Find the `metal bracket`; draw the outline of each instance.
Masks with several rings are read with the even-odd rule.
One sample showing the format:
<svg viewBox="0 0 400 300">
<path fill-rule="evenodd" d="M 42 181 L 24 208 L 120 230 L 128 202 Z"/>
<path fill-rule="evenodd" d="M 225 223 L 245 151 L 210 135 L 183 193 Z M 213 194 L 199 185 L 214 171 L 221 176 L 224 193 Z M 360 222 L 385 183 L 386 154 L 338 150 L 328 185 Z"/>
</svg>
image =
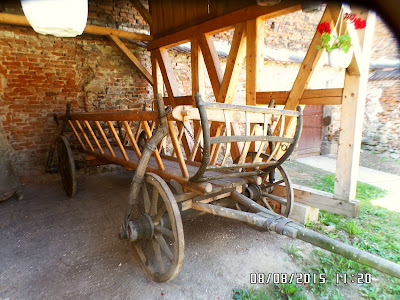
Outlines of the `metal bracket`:
<svg viewBox="0 0 400 300">
<path fill-rule="evenodd" d="M 132 182 L 135 182 L 141 184 L 143 182 L 143 178 L 145 177 L 141 176 L 138 176 L 140 175 L 135 174 L 132 179 Z"/>
</svg>

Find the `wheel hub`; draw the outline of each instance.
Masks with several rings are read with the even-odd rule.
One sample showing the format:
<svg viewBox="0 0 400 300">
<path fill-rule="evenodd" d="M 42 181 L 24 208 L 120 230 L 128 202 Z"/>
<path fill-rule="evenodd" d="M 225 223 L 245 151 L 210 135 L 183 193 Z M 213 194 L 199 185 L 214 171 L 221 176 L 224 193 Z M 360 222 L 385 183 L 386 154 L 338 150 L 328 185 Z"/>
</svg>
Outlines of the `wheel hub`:
<svg viewBox="0 0 400 300">
<path fill-rule="evenodd" d="M 128 237 L 131 241 L 135 241 L 143 239 L 151 239 L 154 235 L 154 224 L 151 217 L 147 214 L 145 214 L 139 218 L 135 220 L 129 221 L 127 231 Z"/>
<path fill-rule="evenodd" d="M 257 201 L 261 199 L 262 195 L 262 191 L 260 186 L 255 184 L 249 184 L 243 194 L 247 197 L 255 201 Z"/>
</svg>

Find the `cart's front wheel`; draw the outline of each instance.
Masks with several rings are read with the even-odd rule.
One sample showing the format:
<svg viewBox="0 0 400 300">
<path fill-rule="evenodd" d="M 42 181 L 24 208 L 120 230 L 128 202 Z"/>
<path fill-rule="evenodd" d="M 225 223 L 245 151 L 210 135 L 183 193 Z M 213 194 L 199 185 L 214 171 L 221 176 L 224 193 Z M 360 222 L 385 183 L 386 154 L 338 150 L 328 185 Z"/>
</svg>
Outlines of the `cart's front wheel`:
<svg viewBox="0 0 400 300">
<path fill-rule="evenodd" d="M 60 173 L 64 189 L 66 193 L 69 197 L 73 197 L 76 192 L 76 176 L 75 172 L 76 172 L 75 164 L 71 148 L 67 139 L 65 136 L 60 136 L 57 140 L 58 164 L 59 173 Z"/>
<path fill-rule="evenodd" d="M 140 264 L 146 273 L 157 282 L 165 282 L 173 279 L 180 271 L 184 256 L 184 238 L 182 222 L 180 212 L 178 206 L 172 193 L 165 181 L 157 175 L 150 173 L 146 173 L 144 179 L 138 199 L 138 211 L 134 213 L 134 219 L 128 223 L 130 239 L 135 241 L 134 245 Z"/>
</svg>

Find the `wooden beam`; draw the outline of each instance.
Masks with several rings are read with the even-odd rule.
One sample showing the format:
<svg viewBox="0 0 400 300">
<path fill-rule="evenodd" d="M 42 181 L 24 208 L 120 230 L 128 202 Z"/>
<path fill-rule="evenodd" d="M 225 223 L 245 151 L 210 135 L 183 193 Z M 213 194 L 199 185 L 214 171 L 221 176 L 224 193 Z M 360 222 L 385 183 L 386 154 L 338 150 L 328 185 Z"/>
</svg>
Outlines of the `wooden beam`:
<svg viewBox="0 0 400 300">
<path fill-rule="evenodd" d="M 261 84 L 262 74 L 264 66 L 264 57 L 263 53 L 264 45 L 264 20 L 260 18 L 246 21 L 247 39 L 246 64 L 246 105 L 256 105 L 256 92 L 261 89 Z"/>
<path fill-rule="evenodd" d="M 321 34 L 317 31 L 316 31 L 310 45 L 305 57 L 301 65 L 297 76 L 289 95 L 285 105 L 284 109 L 289 110 L 295 110 L 299 103 L 311 77 L 314 72 L 324 50 L 325 49 L 320 50 L 316 49 L 316 45 L 321 44 L 319 39 Z M 295 129 L 295 125 L 294 118 L 290 118 L 288 122 L 285 123 L 285 128 L 284 135 L 292 135 Z M 329 22 L 333 28 L 333 21 L 330 12 L 328 8 L 330 4 L 329 3 L 319 23 L 325 22 Z M 278 135 L 279 133 L 281 120 L 279 120 L 277 126 L 276 124 L 274 135 Z M 280 149 L 276 155 L 278 159 L 282 156 L 284 152 Z"/>
<path fill-rule="evenodd" d="M 174 101 L 171 101 L 169 97 L 164 97 L 164 104 L 166 105 L 170 105 L 174 107 L 180 105 L 191 105 L 196 106 L 192 96 L 190 95 L 188 96 L 180 96 L 174 97 Z"/>
<path fill-rule="evenodd" d="M 205 65 L 204 64 L 204 60 L 198 43 L 197 36 L 191 39 L 191 62 L 192 84 L 192 91 L 193 101 L 195 101 L 194 96 L 196 92 L 200 92 L 203 98 L 205 98 L 205 86 L 204 69 Z"/>
<path fill-rule="evenodd" d="M 154 85 L 154 81 L 152 76 L 142 64 L 141 64 L 139 60 L 127 47 L 118 37 L 112 34 L 111 33 L 108 37 L 115 43 L 130 60 L 136 67 L 138 70 L 151 85 Z"/>
<path fill-rule="evenodd" d="M 359 201 L 350 201 L 350 202 L 339 200 L 334 198 L 333 194 L 313 189 L 308 187 L 292 184 L 294 195 L 295 202 L 301 203 L 307 205 L 345 216 L 351 217 L 355 217 L 359 215 L 361 204 Z M 278 185 L 274 187 L 273 194 L 278 196 L 285 197 L 286 195 L 286 187 Z"/>
<path fill-rule="evenodd" d="M 115 29 L 98 26 L 92 25 L 86 25 L 85 30 L 84 28 L 84 33 L 91 34 L 106 36 L 112 34 L 121 38 L 131 39 L 141 41 L 150 41 L 154 38 L 150 35 L 143 34 Z M 0 13 L 0 23 L 5 24 L 32 27 L 28 21 L 25 16 L 12 14 Z"/>
<path fill-rule="evenodd" d="M 299 102 L 300 105 L 338 105 L 342 104 L 342 98 L 343 88 L 336 88 L 334 89 L 321 89 L 305 90 L 302 97 Z M 274 100 L 277 105 L 285 105 L 290 92 L 288 91 L 279 91 L 275 92 L 257 92 L 257 96 L 256 99 L 257 105 L 269 105 L 270 100 Z"/>
<path fill-rule="evenodd" d="M 149 12 L 143 5 L 139 0 L 130 0 L 130 1 L 132 4 L 140 14 L 146 22 L 147 23 L 148 23 L 151 28 L 152 26 L 152 17 Z"/>
<path fill-rule="evenodd" d="M 223 73 L 217 52 L 214 46 L 211 35 L 200 34 L 198 37 L 198 43 L 201 49 L 206 67 L 208 72 L 215 98 L 217 98 L 219 93 L 223 76 Z"/>
<path fill-rule="evenodd" d="M 154 83 L 153 86 L 153 91 L 154 95 L 161 94 L 162 96 L 164 91 L 163 86 L 163 80 L 159 64 L 157 59 L 154 54 L 155 53 L 151 53 L 152 73 Z"/>
<path fill-rule="evenodd" d="M 217 102 L 226 103 L 232 103 L 234 95 L 242 68 L 243 64 L 246 54 L 246 23 L 241 23 L 236 26 L 229 54 L 226 65 L 225 71 L 221 85 L 221 87 L 217 98 Z"/>
<path fill-rule="evenodd" d="M 172 102 L 175 100 L 173 100 L 175 96 L 180 96 L 178 83 L 177 83 L 175 75 L 174 77 L 174 72 L 170 58 L 168 54 L 168 50 L 164 48 L 153 50 L 152 53 L 157 60 L 161 71 L 168 96 L 171 100 Z"/>
<path fill-rule="evenodd" d="M 367 20 L 367 26 L 365 30 L 364 38 L 362 47 L 363 51 L 359 60 L 362 61 L 363 66 L 359 67 L 360 75 L 352 75 L 346 71 L 344 86 L 343 97 L 341 112 L 339 143 L 337 160 L 334 193 L 336 198 L 347 201 L 352 201 L 355 197 L 358 174 L 359 158 L 361 145 L 363 121 L 365 105 L 368 76 L 368 67 L 363 67 L 364 65 L 369 66 L 369 61 L 375 24 L 375 12 L 369 12 Z"/>
<path fill-rule="evenodd" d="M 267 19 L 276 17 L 301 10 L 301 0 L 287 0 L 273 6 L 267 6 L 263 7 L 256 4 L 230 13 L 184 29 L 178 32 L 167 35 L 153 41 L 148 44 L 148 49 L 151 50 L 162 47 L 171 47 L 179 44 L 185 41 L 189 41 L 194 35 L 207 33 L 212 34 L 216 32 L 220 32 L 232 28 L 236 24 L 260 17 Z"/>
</svg>

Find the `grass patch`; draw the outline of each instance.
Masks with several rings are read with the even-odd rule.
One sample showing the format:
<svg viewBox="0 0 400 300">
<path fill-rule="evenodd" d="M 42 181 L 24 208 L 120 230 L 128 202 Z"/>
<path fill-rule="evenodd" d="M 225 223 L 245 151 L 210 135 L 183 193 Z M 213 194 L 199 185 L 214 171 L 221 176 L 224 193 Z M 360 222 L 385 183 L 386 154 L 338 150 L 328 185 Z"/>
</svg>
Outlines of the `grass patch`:
<svg viewBox="0 0 400 300">
<path fill-rule="evenodd" d="M 320 219 L 318 223 L 314 224 L 308 223 L 307 227 L 323 233 L 329 225 L 330 231 L 329 236 L 358 248 L 400 264 L 400 213 L 391 211 L 384 208 L 373 206 L 370 201 L 385 196 L 387 192 L 381 189 L 368 184 L 357 182 L 356 198 L 362 202 L 360 216 L 356 218 L 344 217 L 336 214 L 320 210 Z M 327 274 L 327 278 L 336 279 L 336 274 L 340 274 L 339 276 L 340 282 L 343 278 L 343 274 L 354 275 L 367 272 L 372 273 L 373 278 L 377 278 L 375 283 L 358 286 L 359 294 L 366 299 L 400 299 L 400 280 L 394 278 L 357 263 L 334 254 L 326 254 L 319 250 L 316 255 L 319 259 L 319 263 L 317 267 L 310 267 L 308 271 L 313 272 L 322 272 Z M 323 177 L 319 182 L 312 186 L 313 188 L 333 193 L 334 181 L 334 173 Z M 313 292 L 320 295 L 326 295 L 326 290 L 336 284 L 335 280 L 330 280 L 326 286 L 315 285 L 310 287 Z"/>
<path fill-rule="evenodd" d="M 361 200 L 372 200 L 384 197 L 387 193 L 387 191 L 365 183 L 358 182 L 356 190 L 356 199 Z M 315 185 L 311 186 L 316 189 L 332 193 L 334 192 L 334 187 L 335 177 L 334 173 L 323 177 L 321 182 L 315 184 Z"/>
</svg>

